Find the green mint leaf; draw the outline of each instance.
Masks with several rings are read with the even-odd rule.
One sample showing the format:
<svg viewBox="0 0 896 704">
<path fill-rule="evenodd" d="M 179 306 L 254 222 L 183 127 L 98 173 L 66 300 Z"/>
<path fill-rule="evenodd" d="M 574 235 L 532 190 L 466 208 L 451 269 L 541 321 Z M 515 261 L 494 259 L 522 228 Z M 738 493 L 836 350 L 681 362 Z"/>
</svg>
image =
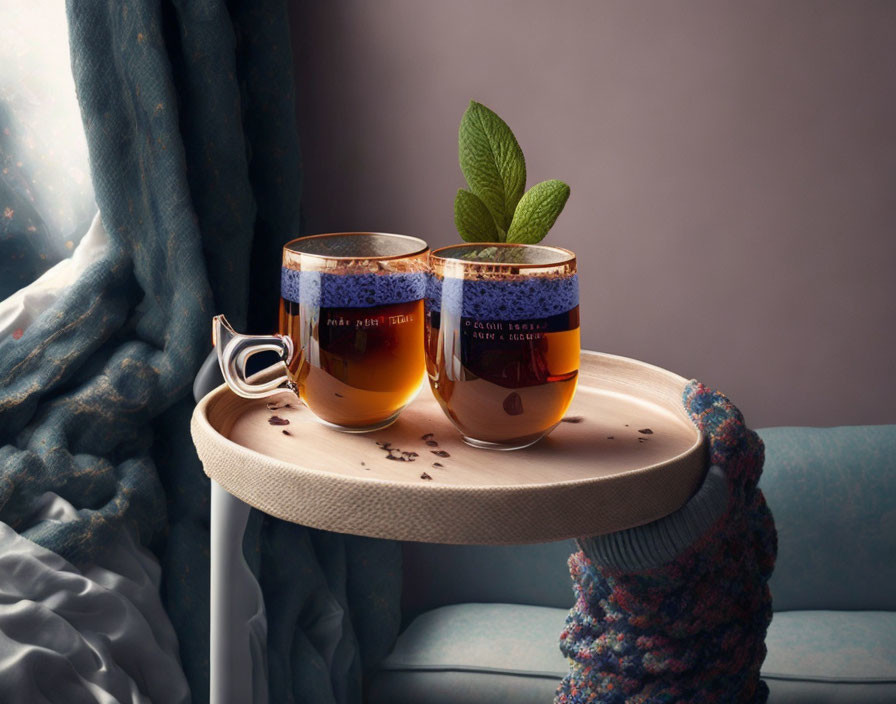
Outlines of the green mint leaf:
<svg viewBox="0 0 896 704">
<path fill-rule="evenodd" d="M 486 262 L 491 261 L 499 249 L 495 247 L 488 247 L 469 251 L 460 258 L 473 261 Z"/>
<path fill-rule="evenodd" d="M 468 242 L 491 242 L 498 241 L 498 235 L 493 218 L 485 204 L 474 194 L 469 191 L 459 189 L 454 204 L 454 216 L 456 228 L 462 239 Z"/>
<path fill-rule="evenodd" d="M 535 185 L 523 195 L 517 207 L 507 234 L 507 242 L 533 244 L 541 241 L 553 225 L 563 208 L 570 194 L 570 187 L 560 180 L 548 180 Z"/>
<path fill-rule="evenodd" d="M 526 178 L 525 160 L 521 149 L 511 130 L 498 115 L 480 103 L 472 100 L 461 121 L 458 138 L 460 167 L 472 192 L 486 205 L 498 227 L 506 231 L 510 225 L 514 211 L 524 191 Z"/>
</svg>

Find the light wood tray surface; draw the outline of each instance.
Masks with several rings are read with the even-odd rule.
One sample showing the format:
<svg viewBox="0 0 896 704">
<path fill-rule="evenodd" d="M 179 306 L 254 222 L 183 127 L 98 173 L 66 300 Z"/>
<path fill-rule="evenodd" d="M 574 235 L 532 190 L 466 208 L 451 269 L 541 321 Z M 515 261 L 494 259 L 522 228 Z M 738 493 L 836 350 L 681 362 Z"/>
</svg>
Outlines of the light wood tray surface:
<svg viewBox="0 0 896 704">
<path fill-rule="evenodd" d="M 563 422 L 547 437 L 529 449 L 507 452 L 474 449 L 463 443 L 426 386 L 393 426 L 370 434 L 345 434 L 321 425 L 289 392 L 257 401 L 240 398 L 223 385 L 210 393 L 195 408 L 191 428 L 206 474 L 243 501 L 272 515 L 316 528 L 391 539 L 467 544 L 541 542 L 604 533 L 650 522 L 679 508 L 695 490 L 705 471 L 704 442 L 682 407 L 686 379 L 651 365 L 621 357 L 584 351 L 576 395 L 566 417 L 579 422 Z M 378 443 L 390 443 L 395 457 L 402 451 L 418 453 L 411 461 L 393 461 Z M 270 425 L 273 415 L 288 420 L 290 425 Z M 428 446 L 422 436 L 431 433 L 438 446 Z M 271 411 L 268 405 L 291 405 Z M 448 452 L 448 457 L 437 456 L 433 451 Z"/>
</svg>

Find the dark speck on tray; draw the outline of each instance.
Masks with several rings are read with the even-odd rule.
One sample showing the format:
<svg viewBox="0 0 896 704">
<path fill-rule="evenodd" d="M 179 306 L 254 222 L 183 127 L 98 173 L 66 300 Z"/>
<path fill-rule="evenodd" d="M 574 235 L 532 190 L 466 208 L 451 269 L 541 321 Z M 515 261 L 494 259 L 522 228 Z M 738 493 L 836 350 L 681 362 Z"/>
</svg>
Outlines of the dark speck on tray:
<svg viewBox="0 0 896 704">
<path fill-rule="evenodd" d="M 282 429 L 282 434 L 289 436 L 291 436 L 291 434 L 288 430 L 284 429 L 283 431 Z"/>
<path fill-rule="evenodd" d="M 638 432 L 645 435 L 652 435 L 653 433 L 652 429 L 648 428 L 643 428 L 645 429 L 639 429 Z"/>
<path fill-rule="evenodd" d="M 422 479 L 427 480 L 432 480 L 432 478 L 428 473 L 424 472 L 420 475 L 421 480 Z"/>
<path fill-rule="evenodd" d="M 581 416 L 570 416 L 561 418 L 561 422 L 577 424 L 583 422 L 584 418 Z"/>
<path fill-rule="evenodd" d="M 268 420 L 269 424 L 274 425 L 280 426 L 285 425 L 290 425 L 290 420 L 282 418 L 276 415 L 273 415 Z"/>
<path fill-rule="evenodd" d="M 441 457 L 445 458 L 450 457 L 449 453 L 443 450 L 431 450 L 431 453 L 439 457 Z"/>
</svg>

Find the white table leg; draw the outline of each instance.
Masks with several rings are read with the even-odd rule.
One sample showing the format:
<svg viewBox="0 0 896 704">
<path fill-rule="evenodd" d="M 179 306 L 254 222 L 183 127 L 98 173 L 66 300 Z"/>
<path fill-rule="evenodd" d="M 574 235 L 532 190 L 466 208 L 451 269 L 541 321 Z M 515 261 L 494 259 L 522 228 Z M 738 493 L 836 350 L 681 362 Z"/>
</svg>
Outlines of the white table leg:
<svg viewBox="0 0 896 704">
<path fill-rule="evenodd" d="M 246 564 L 242 551 L 242 544 L 250 510 L 250 506 L 227 492 L 217 482 L 211 480 L 211 545 L 210 624 L 210 704 L 267 704 L 268 700 L 265 648 L 266 624 L 263 599 L 260 587 Z"/>
</svg>

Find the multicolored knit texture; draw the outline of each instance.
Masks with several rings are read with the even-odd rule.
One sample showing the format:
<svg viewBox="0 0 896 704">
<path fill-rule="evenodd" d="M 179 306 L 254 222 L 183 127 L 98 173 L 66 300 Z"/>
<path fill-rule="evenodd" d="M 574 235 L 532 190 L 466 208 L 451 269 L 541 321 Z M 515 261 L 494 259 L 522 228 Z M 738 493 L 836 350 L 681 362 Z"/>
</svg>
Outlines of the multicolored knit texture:
<svg viewBox="0 0 896 704">
<path fill-rule="evenodd" d="M 685 389 L 684 404 L 693 421 L 707 439 L 710 463 L 721 467 L 728 479 L 729 496 L 727 510 L 709 530 L 668 564 L 636 572 L 595 564 L 581 551 L 570 556 L 569 565 L 577 599 L 561 635 L 560 649 L 569 659 L 570 670 L 558 689 L 554 704 L 650 704 L 695 703 L 760 704 L 767 700 L 769 690 L 758 674 L 766 653 L 764 638 L 773 613 L 768 583 L 778 547 L 773 519 L 758 485 L 765 453 L 761 438 L 745 426 L 741 413 L 727 398 L 694 381 Z"/>
</svg>

